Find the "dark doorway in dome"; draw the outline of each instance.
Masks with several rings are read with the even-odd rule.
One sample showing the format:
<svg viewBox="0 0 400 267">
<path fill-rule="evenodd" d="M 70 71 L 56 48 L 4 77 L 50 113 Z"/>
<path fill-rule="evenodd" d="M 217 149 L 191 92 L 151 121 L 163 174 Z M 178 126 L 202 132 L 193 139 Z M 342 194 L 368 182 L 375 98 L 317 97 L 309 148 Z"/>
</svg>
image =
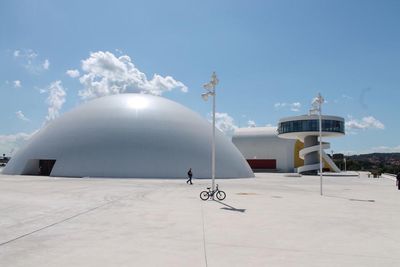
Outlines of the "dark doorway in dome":
<svg viewBox="0 0 400 267">
<path fill-rule="evenodd" d="M 45 159 L 47 160 L 41 159 L 39 161 L 39 175 L 44 176 L 50 176 L 52 170 L 56 161 L 57 160 L 51 160 Z"/>
</svg>

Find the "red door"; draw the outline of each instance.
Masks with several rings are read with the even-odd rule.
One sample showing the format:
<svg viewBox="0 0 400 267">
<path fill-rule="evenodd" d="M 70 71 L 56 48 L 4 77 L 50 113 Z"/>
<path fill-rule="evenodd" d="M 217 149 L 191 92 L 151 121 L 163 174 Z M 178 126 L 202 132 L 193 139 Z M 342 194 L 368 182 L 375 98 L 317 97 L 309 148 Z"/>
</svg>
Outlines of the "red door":
<svg viewBox="0 0 400 267">
<path fill-rule="evenodd" d="M 247 159 L 248 164 L 249 164 L 252 169 L 276 169 L 276 159 Z"/>
</svg>

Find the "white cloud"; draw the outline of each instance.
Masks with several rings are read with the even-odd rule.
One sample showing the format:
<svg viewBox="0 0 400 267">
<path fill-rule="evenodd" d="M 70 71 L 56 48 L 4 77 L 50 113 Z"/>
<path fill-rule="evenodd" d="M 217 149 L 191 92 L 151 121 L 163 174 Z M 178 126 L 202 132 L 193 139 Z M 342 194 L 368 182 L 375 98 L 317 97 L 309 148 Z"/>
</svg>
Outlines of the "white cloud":
<svg viewBox="0 0 400 267">
<path fill-rule="evenodd" d="M 38 53 L 31 49 L 23 49 L 19 50 L 15 50 L 13 53 L 14 59 L 21 63 L 21 65 L 31 73 L 35 74 L 39 74 L 45 70 L 49 70 L 50 63 L 48 59 L 46 59 L 42 62 L 38 57 Z"/>
<path fill-rule="evenodd" d="M 80 78 L 80 82 L 85 88 L 79 91 L 79 96 L 83 99 L 90 99 L 108 95 L 132 92 L 149 93 L 149 94 L 160 95 L 165 92 L 177 89 L 181 90 L 183 92 L 187 92 L 188 88 L 181 82 L 176 80 L 170 76 L 166 76 L 164 77 L 157 74 L 154 74 L 151 80 L 148 80 L 146 75 L 142 72 L 134 65 L 129 56 L 125 55 L 117 57 L 110 52 L 97 51 L 99 52 L 91 53 L 90 57 L 82 61 L 82 69 L 84 73 Z"/>
<path fill-rule="evenodd" d="M 37 130 L 31 133 L 24 133 L 22 132 L 14 134 L 6 135 L 0 135 L 0 153 L 3 154 L 3 153 L 7 155 L 11 154 L 34 135 L 37 131 Z"/>
<path fill-rule="evenodd" d="M 239 128 L 235 125 L 234 120 L 234 119 L 226 113 L 219 113 L 217 111 L 215 115 L 216 119 L 216 128 L 217 128 L 228 136 L 232 136 L 235 130 L 235 129 Z"/>
<path fill-rule="evenodd" d="M 13 84 L 14 88 L 20 88 L 22 85 L 20 80 L 16 80 L 12 82 L 14 83 Z"/>
<path fill-rule="evenodd" d="M 253 128 L 251 127 L 256 127 L 256 125 L 255 121 L 251 120 L 247 120 L 249 121 L 247 123 L 248 127 Z"/>
<path fill-rule="evenodd" d="M 18 119 L 25 121 L 31 121 L 23 114 L 24 113 L 20 110 L 16 112 L 16 115 Z"/>
<path fill-rule="evenodd" d="M 23 50 L 16 50 L 13 52 L 13 56 L 16 58 L 24 58 L 30 60 L 36 59 L 35 58 L 39 55 L 36 52 L 31 49 L 27 49 Z"/>
<path fill-rule="evenodd" d="M 74 78 L 75 78 L 79 77 L 80 73 L 79 70 L 75 69 L 69 69 L 71 70 L 67 70 L 66 73 L 69 77 Z"/>
<path fill-rule="evenodd" d="M 350 118 L 345 124 L 347 128 L 352 129 L 364 129 L 362 130 L 369 129 L 383 129 L 385 128 L 384 124 L 372 116 L 366 116 L 368 117 L 363 117 L 361 120 Z"/>
<path fill-rule="evenodd" d="M 290 105 L 290 110 L 295 112 L 299 112 L 301 107 L 301 104 L 299 102 L 295 102 L 291 104 Z"/>
<path fill-rule="evenodd" d="M 52 83 L 44 90 L 41 90 L 41 93 L 48 92 L 49 94 L 48 99 L 47 97 L 46 102 L 48 105 L 48 114 L 46 117 L 46 122 L 48 122 L 58 117 L 59 115 L 59 111 L 62 107 L 65 102 L 66 97 L 66 93 L 62 85 L 61 81 L 56 81 Z"/>
<path fill-rule="evenodd" d="M 22 50 L 16 50 L 13 52 L 13 56 L 16 58 L 23 58 L 29 60 L 34 60 L 38 55 L 34 50 L 30 49 L 24 49 Z"/>
<path fill-rule="evenodd" d="M 288 103 L 284 102 L 278 102 L 274 104 L 275 109 L 289 108 L 290 110 L 295 112 L 299 112 L 301 108 L 301 103 L 299 102 Z"/>
<path fill-rule="evenodd" d="M 45 60 L 42 65 L 42 66 L 44 70 L 48 70 L 50 66 L 50 63 L 48 59 L 45 59 Z"/>
<path fill-rule="evenodd" d="M 29 49 L 25 52 L 24 56 L 31 60 L 35 59 L 36 57 L 37 59 L 38 54 L 39 53 L 37 53 L 31 49 Z"/>
<path fill-rule="evenodd" d="M 278 109 L 286 106 L 287 104 L 288 103 L 283 103 L 277 102 L 279 103 L 275 103 L 274 106 L 277 110 Z"/>
</svg>

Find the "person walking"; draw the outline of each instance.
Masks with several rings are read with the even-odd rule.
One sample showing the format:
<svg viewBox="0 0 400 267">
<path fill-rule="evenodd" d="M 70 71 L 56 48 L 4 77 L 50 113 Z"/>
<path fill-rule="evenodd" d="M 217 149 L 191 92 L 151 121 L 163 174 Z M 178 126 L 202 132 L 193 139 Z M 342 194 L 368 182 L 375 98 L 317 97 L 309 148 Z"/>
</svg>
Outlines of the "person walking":
<svg viewBox="0 0 400 267">
<path fill-rule="evenodd" d="M 399 172 L 396 177 L 397 179 L 396 184 L 398 188 L 399 191 L 400 189 L 400 172 Z"/>
<path fill-rule="evenodd" d="M 188 183 L 193 184 L 192 181 L 193 172 L 192 174 L 192 168 L 190 168 L 187 174 L 188 176 L 188 180 L 186 181 L 187 185 Z"/>
</svg>

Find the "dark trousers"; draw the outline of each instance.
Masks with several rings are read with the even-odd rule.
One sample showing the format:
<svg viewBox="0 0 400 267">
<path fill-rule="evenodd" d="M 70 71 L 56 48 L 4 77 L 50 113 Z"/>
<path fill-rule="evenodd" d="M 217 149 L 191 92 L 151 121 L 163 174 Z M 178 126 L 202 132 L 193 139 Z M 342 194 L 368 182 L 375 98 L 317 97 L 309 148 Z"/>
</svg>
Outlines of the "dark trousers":
<svg viewBox="0 0 400 267">
<path fill-rule="evenodd" d="M 189 179 L 185 182 L 188 183 L 192 184 L 192 176 L 189 176 Z"/>
<path fill-rule="evenodd" d="M 400 189 L 400 181 L 397 181 L 397 185 L 399 191 Z"/>
</svg>

